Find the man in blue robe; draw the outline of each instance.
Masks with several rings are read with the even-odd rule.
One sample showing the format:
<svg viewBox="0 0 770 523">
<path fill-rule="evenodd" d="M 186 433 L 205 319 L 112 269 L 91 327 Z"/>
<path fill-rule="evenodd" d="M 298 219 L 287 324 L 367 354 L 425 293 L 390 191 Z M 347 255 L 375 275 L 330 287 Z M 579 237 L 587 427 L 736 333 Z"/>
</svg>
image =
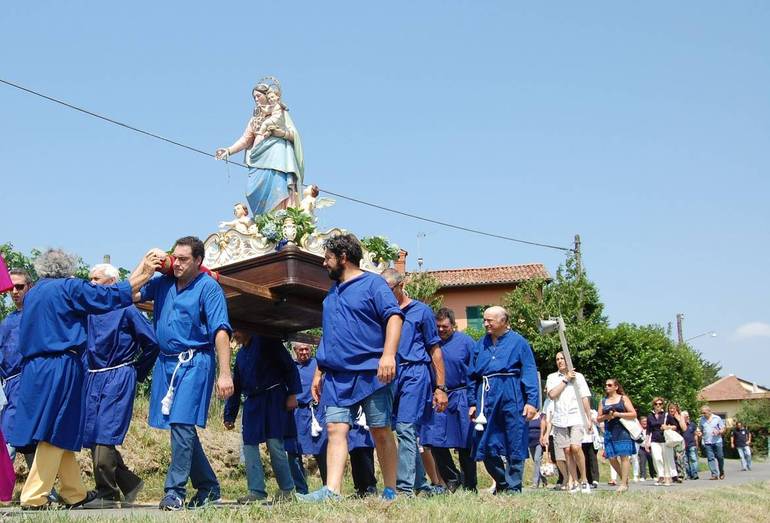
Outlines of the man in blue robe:
<svg viewBox="0 0 770 523">
<path fill-rule="evenodd" d="M 496 483 L 496 492 L 521 492 L 523 465 L 528 453 L 528 423 L 537 413 L 539 404 L 538 376 L 534 355 L 527 341 L 521 335 L 509 329 L 508 314 L 502 306 L 492 306 L 484 312 L 483 319 L 486 335 L 475 345 L 468 370 L 468 389 L 469 417 L 475 422 L 474 441 L 474 459 L 484 462 L 485 467 Z M 507 461 L 507 472 L 503 463 L 503 456 Z"/>
<path fill-rule="evenodd" d="M 285 444 L 289 457 L 290 468 L 298 494 L 308 494 L 308 489 L 302 455 L 312 455 L 316 459 L 322 483 L 326 485 L 326 446 L 327 442 L 323 404 L 315 406 L 311 393 L 312 380 L 317 368 L 317 360 L 311 356 L 312 346 L 305 343 L 293 342 L 296 359 L 296 363 L 302 386 L 302 393 L 297 396 L 298 405 L 294 412 L 294 426 L 297 434 L 296 438 L 287 439 Z M 351 474 L 357 497 L 362 497 L 378 493 L 374 464 L 374 443 L 365 422 L 365 417 L 361 411 L 348 434 L 348 447 L 351 464 Z"/>
<path fill-rule="evenodd" d="M 241 406 L 241 396 L 246 397 L 243 403 L 242 436 L 247 478 L 248 494 L 238 499 L 239 504 L 251 503 L 267 499 L 264 470 L 259 451 L 260 444 L 266 442 L 273 470 L 280 490 L 274 497 L 274 501 L 285 501 L 293 499 L 295 488 L 284 443 L 285 437 L 296 437 L 296 430 L 290 420 L 297 405 L 297 395 L 302 392 L 299 374 L 293 360 L 280 339 L 257 336 L 247 332 L 236 330 L 233 337 L 242 346 L 237 352 L 233 374 L 234 393 L 226 402 L 224 412 L 224 426 L 231 431 Z"/>
<path fill-rule="evenodd" d="M 0 419 L 0 425 L 3 433 L 6 437 L 14 423 L 16 412 L 17 397 L 22 367 L 22 357 L 18 344 L 19 328 L 22 316 L 24 296 L 32 286 L 32 279 L 26 271 L 21 269 L 11 269 L 9 272 L 13 287 L 11 291 L 11 298 L 16 310 L 9 313 L 0 325 L 0 374 L 7 403 L 3 409 Z M 21 449 L 24 454 L 28 467 L 31 467 L 34 456 L 34 448 Z M 15 459 L 17 449 L 9 444 L 8 449 L 11 460 Z"/>
<path fill-rule="evenodd" d="M 102 313 L 131 305 L 141 286 L 148 281 L 162 260 L 152 252 L 147 255 L 127 281 L 109 286 L 97 286 L 73 276 L 77 266 L 77 259 L 59 250 L 48 250 L 35 260 L 35 269 L 40 279 L 24 298 L 24 309 L 19 334 L 19 346 L 25 362 L 20 379 L 16 417 L 7 437 L 14 448 L 37 444 L 34 461 L 20 496 L 22 509 L 43 509 L 48 503 L 48 496 L 58 474 L 60 481 L 60 496 L 66 506 L 77 507 L 92 500 L 96 493 L 85 491 L 74 453 L 81 450 L 83 431 L 84 367 L 81 359 L 87 343 L 87 315 Z"/>
<path fill-rule="evenodd" d="M 155 428 L 170 429 L 171 443 L 171 459 L 164 488 L 165 494 L 159 505 L 160 510 L 180 510 L 184 507 L 187 480 L 191 480 L 197 491 L 188 504 L 189 509 L 220 501 L 220 486 L 200 443 L 195 426 L 205 428 L 218 362 L 219 378 L 215 380 L 219 399 L 229 398 L 234 391 L 230 363 L 231 354 L 230 341 L 231 330 L 224 293 L 218 283 L 208 274 L 199 272 L 205 253 L 203 243 L 197 237 L 187 236 L 176 241 L 173 252 L 173 274 L 154 277 L 141 290 L 141 301 L 154 301 L 153 320 L 160 348 L 160 352 L 153 371 L 149 412 L 149 425 Z"/>
<path fill-rule="evenodd" d="M 457 332 L 454 312 L 448 308 L 442 308 L 435 314 L 445 371 L 446 385 L 448 389 L 448 408 L 443 412 L 433 411 L 430 421 L 425 424 L 421 433 L 421 441 L 424 446 L 429 447 L 436 463 L 437 470 L 449 489 L 454 492 L 461 484 L 465 490 L 475 491 L 477 486 L 476 462 L 471 455 L 471 425 L 468 417 L 467 382 L 468 367 L 475 343 L 472 338 L 461 332 Z M 455 465 L 449 449 L 454 449 L 458 451 L 460 471 Z"/>
<path fill-rule="evenodd" d="M 324 265 L 334 283 L 323 302 L 323 336 L 317 354 L 318 365 L 311 391 L 316 403 L 323 397 L 328 435 L 327 454 L 327 485 L 317 491 L 297 498 L 303 501 L 313 502 L 340 498 L 343 474 L 348 450 L 348 434 L 361 406 L 367 419 L 376 447 L 384 480 L 383 499 L 395 500 L 397 450 L 390 425 L 393 399 L 390 384 L 396 373 L 396 357 L 403 319 L 403 314 L 384 280 L 378 275 L 364 272 L 358 267 L 362 257 L 362 248 L 357 238 L 351 234 L 340 234 L 325 241 Z M 320 391 L 323 374 L 323 392 Z"/>
<path fill-rule="evenodd" d="M 311 455 L 315 458 L 323 483 L 326 484 L 326 446 L 327 440 L 322 408 L 314 403 L 311 393 L 311 386 L 317 367 L 317 361 L 312 355 L 312 346 L 305 343 L 293 342 L 292 346 L 295 354 L 295 363 L 299 376 L 302 391 L 297 395 L 297 407 L 294 411 L 294 426 L 296 430 L 296 438 L 286 440 L 286 446 L 292 475 L 297 493 L 302 494 L 308 494 L 308 489 L 302 455 Z"/>
<path fill-rule="evenodd" d="M 85 360 L 87 369 L 85 415 L 83 446 L 91 449 L 97 498 L 86 504 L 85 508 L 119 508 L 122 492 L 125 503 L 134 503 L 143 486 L 143 481 L 126 466 L 116 445 L 122 445 L 131 421 L 137 381 L 145 381 L 158 355 L 158 344 L 150 322 L 132 305 L 125 308 L 98 315 L 90 315 L 88 319 L 88 339 Z M 118 269 L 109 264 L 98 264 L 90 270 L 90 281 L 97 285 L 114 285 L 119 279 Z"/>
<path fill-rule="evenodd" d="M 398 351 L 398 372 L 395 383 L 394 398 L 394 411 L 395 425 L 398 442 L 398 458 L 397 491 L 407 495 L 413 495 L 415 491 L 433 493 L 425 478 L 425 471 L 419 450 L 418 437 L 422 424 L 430 419 L 432 406 L 439 412 L 445 411 L 448 402 L 440 340 L 432 310 L 422 302 L 409 298 L 404 291 L 405 276 L 394 269 L 386 269 L 382 274 L 405 316 Z M 435 376 L 435 387 L 431 373 L 431 362 Z"/>
</svg>

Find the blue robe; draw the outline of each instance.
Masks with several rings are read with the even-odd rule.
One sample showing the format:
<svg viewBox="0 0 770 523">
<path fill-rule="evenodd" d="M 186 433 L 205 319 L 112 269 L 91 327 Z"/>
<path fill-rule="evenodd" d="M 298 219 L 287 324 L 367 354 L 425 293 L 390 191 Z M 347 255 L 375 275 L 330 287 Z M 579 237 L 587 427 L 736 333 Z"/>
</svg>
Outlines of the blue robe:
<svg viewBox="0 0 770 523">
<path fill-rule="evenodd" d="M 315 455 L 324 452 L 327 440 L 326 427 L 324 421 L 323 408 L 315 407 L 315 415 L 322 428 L 321 435 L 313 437 L 311 431 L 312 416 L 310 406 L 312 402 L 311 389 L 312 382 L 317 366 L 316 358 L 311 358 L 303 364 L 295 363 L 298 371 L 302 389 L 301 393 L 297 395 L 298 407 L 294 412 L 294 419 L 297 433 L 296 446 L 291 452 L 307 455 Z"/>
<path fill-rule="evenodd" d="M 311 358 L 304 364 L 296 363 L 299 373 L 302 389 L 302 393 L 297 396 L 299 406 L 294 413 L 294 417 L 297 434 L 297 439 L 286 442 L 286 450 L 295 454 L 314 455 L 326 453 L 327 435 L 327 429 L 325 421 L 323 401 L 315 410 L 315 416 L 322 429 L 318 437 L 312 437 L 311 426 L 312 420 L 310 406 L 312 399 L 310 391 L 314 374 L 317 367 L 317 362 L 315 358 Z M 359 448 L 374 448 L 374 442 L 368 430 L 358 424 L 354 422 L 348 434 L 348 445 L 349 451 Z"/>
<path fill-rule="evenodd" d="M 522 414 L 525 403 L 539 409 L 539 401 L 537 369 L 533 353 L 527 341 L 518 333 L 508 330 L 493 345 L 491 337 L 487 335 L 476 343 L 472 354 L 468 372 L 468 404 L 480 410 L 483 377 L 498 373 L 511 373 L 515 376 L 488 377 L 489 389 L 484 392 L 484 414 L 488 421 L 483 431 L 473 431 L 475 460 L 480 461 L 487 457 L 498 456 L 514 461 L 527 459 L 528 451 L 528 422 Z"/>
<path fill-rule="evenodd" d="M 392 315 L 403 316 L 391 291 L 382 277 L 376 274 L 365 272 L 359 276 L 343 283 L 335 282 L 323 302 L 323 336 L 316 355 L 319 366 L 325 374 L 322 397 L 325 404 L 340 407 L 353 406 L 385 386 L 377 377 L 377 370 L 384 348 L 386 324 Z"/>
<path fill-rule="evenodd" d="M 141 290 L 141 301 L 154 300 L 154 313 L 153 320 L 160 349 L 160 353 L 153 370 L 148 422 L 153 428 L 169 429 L 171 423 L 194 425 L 205 428 L 210 400 L 215 380 L 216 367 L 214 345 L 216 333 L 221 329 L 231 333 L 225 297 L 220 285 L 206 273 L 201 273 L 181 291 L 177 290 L 176 279 L 172 276 L 158 276 L 149 281 Z M 180 366 L 174 381 L 175 395 L 169 416 L 162 415 L 161 402 L 167 391 L 180 354 L 190 349 L 196 350 L 192 359 Z"/>
<path fill-rule="evenodd" d="M 18 345 L 19 328 L 22 316 L 22 311 L 12 311 L 0 325 L 0 368 L 0 374 L 3 384 L 3 390 L 7 400 L 7 404 L 2 410 L 2 414 L 0 418 L 0 428 L 3 434 L 8 434 L 11 426 L 13 426 L 16 413 L 16 402 L 22 366 L 22 357 Z"/>
<path fill-rule="evenodd" d="M 142 381 L 146 378 L 158 355 L 157 339 L 148 320 L 133 306 L 99 315 L 91 315 L 88 319 L 88 346 L 85 356 L 87 370 L 85 416 L 83 446 L 91 448 L 95 445 L 121 445 L 128 430 L 132 415 L 137 380 Z"/>
<path fill-rule="evenodd" d="M 243 398 L 242 434 L 244 445 L 257 445 L 271 439 L 296 438 L 296 429 L 291 421 L 292 413 L 286 410 L 286 400 L 288 395 L 299 395 L 302 391 L 299 373 L 287 350 L 279 339 L 256 336 L 251 337 L 249 343 L 241 348 L 236 355 L 233 377 L 234 385 L 234 393 L 225 403 L 224 422 L 235 422 Z"/>
<path fill-rule="evenodd" d="M 471 426 L 468 414 L 469 407 L 467 397 L 466 383 L 469 362 L 475 343 L 472 338 L 461 332 L 454 332 L 448 340 L 440 342 L 445 370 L 446 385 L 449 390 L 448 397 L 449 402 L 446 411 L 441 413 L 432 410 L 431 419 L 422 427 L 421 440 L 422 444 L 442 448 L 469 448 L 471 443 Z"/>
<path fill-rule="evenodd" d="M 422 424 L 428 420 L 432 411 L 433 383 L 430 365 L 431 361 L 429 349 L 440 342 L 434 315 L 430 307 L 419 301 L 413 299 L 402 309 L 404 320 L 397 356 L 398 370 L 395 382 L 394 399 L 394 423 Z"/>
<path fill-rule="evenodd" d="M 25 362 L 17 395 L 17 411 L 14 425 L 10 429 L 7 440 L 16 448 L 43 441 L 66 450 L 77 451 L 81 450 L 84 421 L 84 366 L 81 358 L 87 342 L 87 318 L 89 314 L 97 314 L 132 305 L 132 294 L 130 284 L 124 281 L 112 286 L 95 285 L 76 278 L 61 279 L 42 279 L 25 295 L 24 312 L 20 326 L 19 346 Z"/>
</svg>

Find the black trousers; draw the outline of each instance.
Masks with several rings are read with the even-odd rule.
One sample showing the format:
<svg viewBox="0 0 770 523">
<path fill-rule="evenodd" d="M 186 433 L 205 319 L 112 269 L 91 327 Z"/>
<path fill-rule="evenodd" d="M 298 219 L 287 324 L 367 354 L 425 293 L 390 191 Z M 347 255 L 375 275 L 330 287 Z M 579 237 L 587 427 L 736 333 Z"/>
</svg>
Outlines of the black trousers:
<svg viewBox="0 0 770 523">
<path fill-rule="evenodd" d="M 349 452 L 351 463 L 351 473 L 356 493 L 362 496 L 376 491 L 377 486 L 377 482 L 375 474 L 374 449 L 362 447 L 353 450 Z"/>
<path fill-rule="evenodd" d="M 460 470 L 457 469 L 451 454 L 451 449 L 445 448 L 431 447 L 431 451 L 439 474 L 451 491 L 455 489 L 461 484 L 465 490 L 477 491 L 477 475 L 476 462 L 471 458 L 470 449 L 457 449 L 458 453 Z"/>
<path fill-rule="evenodd" d="M 582 448 L 584 456 L 586 469 L 586 475 L 588 483 L 599 482 L 599 465 L 597 455 L 597 450 L 594 448 L 593 443 L 583 443 Z"/>
<path fill-rule="evenodd" d="M 127 468 L 119 452 L 114 446 L 96 445 L 92 450 L 93 467 L 97 496 L 104 499 L 113 500 L 121 500 L 121 491 L 124 496 L 136 488 L 142 480 Z"/>
</svg>

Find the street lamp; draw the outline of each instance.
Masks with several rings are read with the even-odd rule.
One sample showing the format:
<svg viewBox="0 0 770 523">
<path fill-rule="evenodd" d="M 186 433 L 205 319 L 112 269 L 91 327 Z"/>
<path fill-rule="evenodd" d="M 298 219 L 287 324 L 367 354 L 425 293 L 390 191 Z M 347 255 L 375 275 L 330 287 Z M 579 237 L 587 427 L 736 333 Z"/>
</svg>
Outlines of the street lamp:
<svg viewBox="0 0 770 523">
<path fill-rule="evenodd" d="M 715 337 L 718 335 L 715 331 L 708 331 L 703 333 L 702 333 L 693 337 L 684 340 L 685 343 L 700 337 L 706 336 Z"/>
</svg>

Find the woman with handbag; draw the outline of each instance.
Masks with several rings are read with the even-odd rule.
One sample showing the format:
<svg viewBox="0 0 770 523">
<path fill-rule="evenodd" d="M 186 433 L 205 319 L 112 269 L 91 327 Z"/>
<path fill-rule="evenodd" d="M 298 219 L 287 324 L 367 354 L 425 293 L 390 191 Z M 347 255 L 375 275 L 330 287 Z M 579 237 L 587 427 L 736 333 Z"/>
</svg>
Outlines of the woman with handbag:
<svg viewBox="0 0 770 523">
<path fill-rule="evenodd" d="M 672 480 L 680 484 L 686 476 L 684 465 L 684 455 L 685 447 L 683 434 L 687 427 L 678 404 L 670 401 L 667 407 L 668 421 L 668 430 L 672 430 L 682 436 L 682 443 L 673 447 L 674 453 L 674 458 L 677 474 Z"/>
<path fill-rule="evenodd" d="M 620 484 L 616 492 L 621 493 L 628 490 L 630 466 L 630 456 L 636 452 L 636 445 L 629 432 L 623 424 L 620 419 L 636 419 L 636 412 L 631 401 L 625 394 L 622 387 L 616 378 L 607 379 L 605 385 L 606 396 L 602 400 L 598 413 L 597 422 L 605 422 L 604 439 L 605 456 L 610 460 L 611 465 L 620 476 Z"/>
<path fill-rule="evenodd" d="M 672 486 L 672 479 L 676 474 L 676 467 L 674 459 L 674 450 L 672 446 L 667 445 L 664 432 L 672 426 L 675 420 L 669 418 L 668 414 L 664 410 L 664 400 L 660 397 L 656 397 L 653 401 L 653 412 L 647 417 L 648 431 L 650 434 L 651 448 L 653 459 L 658 476 L 655 485 Z"/>
</svg>

